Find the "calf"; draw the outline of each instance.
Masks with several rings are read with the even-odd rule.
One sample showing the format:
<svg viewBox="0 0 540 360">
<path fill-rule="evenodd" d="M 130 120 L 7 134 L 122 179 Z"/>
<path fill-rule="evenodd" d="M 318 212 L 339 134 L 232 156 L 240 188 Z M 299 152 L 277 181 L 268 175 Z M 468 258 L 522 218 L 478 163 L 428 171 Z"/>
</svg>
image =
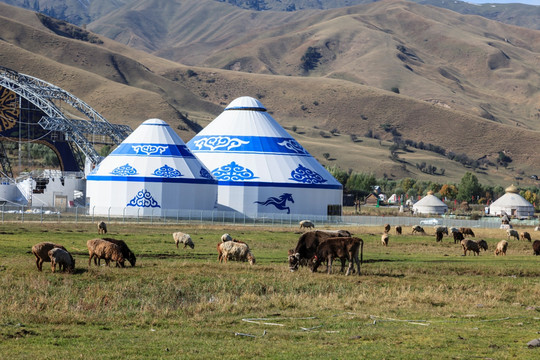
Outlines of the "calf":
<svg viewBox="0 0 540 360">
<path fill-rule="evenodd" d="M 342 261 L 349 260 L 349 266 L 346 275 L 349 275 L 352 269 L 354 272 L 354 264 L 356 264 L 358 275 L 360 275 L 360 267 L 363 260 L 363 240 L 355 237 L 348 237 L 346 238 L 330 238 L 328 239 L 317 247 L 316 254 L 313 259 L 312 268 L 312 272 L 316 272 L 318 267 L 322 261 L 327 260 L 327 271 L 330 275 L 332 271 L 332 263 L 334 258 L 340 258 Z M 360 250 L 362 260 L 358 260 L 358 254 Z"/>
</svg>

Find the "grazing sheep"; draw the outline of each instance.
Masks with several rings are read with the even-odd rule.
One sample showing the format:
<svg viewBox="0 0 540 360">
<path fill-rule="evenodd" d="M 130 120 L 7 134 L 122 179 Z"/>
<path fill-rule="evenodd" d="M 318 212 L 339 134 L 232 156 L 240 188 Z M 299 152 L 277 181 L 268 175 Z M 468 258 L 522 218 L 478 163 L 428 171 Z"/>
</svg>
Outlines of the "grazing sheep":
<svg viewBox="0 0 540 360">
<path fill-rule="evenodd" d="M 53 273 L 56 271 L 56 266 L 58 263 L 59 271 L 64 271 L 73 272 L 75 267 L 75 261 L 69 252 L 63 249 L 59 248 L 54 248 L 48 251 L 48 255 L 51 261 L 51 269 Z"/>
<path fill-rule="evenodd" d="M 435 226 L 434 228 L 436 233 L 439 232 L 443 234 L 449 235 L 448 228 L 445 226 Z"/>
<path fill-rule="evenodd" d="M 530 234 L 527 232 L 521 232 L 520 235 L 520 239 L 523 240 L 527 239 L 530 243 L 532 241 L 531 238 Z"/>
<path fill-rule="evenodd" d="M 514 237 L 517 240 L 519 240 L 519 234 L 516 230 L 512 229 L 508 229 L 506 230 L 507 234 L 507 239 L 510 240 L 510 237 Z"/>
<path fill-rule="evenodd" d="M 438 242 L 442 241 L 443 237 L 443 232 L 441 231 L 437 231 L 435 235 L 436 235 L 436 241 Z"/>
<path fill-rule="evenodd" d="M 97 225 L 98 230 L 98 234 L 107 234 L 107 227 L 105 222 L 103 221 L 99 221 Z"/>
<path fill-rule="evenodd" d="M 117 265 L 124 267 L 124 258 L 121 250 L 119 246 L 111 242 L 101 239 L 92 239 L 87 241 L 87 246 L 89 253 L 88 267 L 90 264 L 93 257 L 95 265 L 97 265 L 97 259 L 104 259 L 108 267 L 111 260 L 116 261 Z"/>
<path fill-rule="evenodd" d="M 218 248 L 219 258 L 220 262 L 227 262 L 227 260 L 242 261 L 248 261 L 252 266 L 255 262 L 255 258 L 251 252 L 248 245 L 244 243 L 233 241 L 223 242 L 218 244 Z"/>
<path fill-rule="evenodd" d="M 311 229 L 315 227 L 314 223 L 309 220 L 303 220 L 299 222 L 300 228 L 305 229 Z"/>
<path fill-rule="evenodd" d="M 381 242 L 383 246 L 388 246 L 389 239 L 389 235 L 388 233 L 384 233 L 381 238 Z"/>
<path fill-rule="evenodd" d="M 188 245 L 192 250 L 195 246 L 189 234 L 186 234 L 182 232 L 176 232 L 172 234 L 177 248 L 179 247 L 179 243 L 183 243 L 184 244 L 184 248 Z"/>
<path fill-rule="evenodd" d="M 478 241 L 476 241 L 478 244 L 479 248 L 484 250 L 485 251 L 489 250 L 488 249 L 488 245 L 486 241 L 482 239 Z"/>
<path fill-rule="evenodd" d="M 459 231 L 459 229 L 454 227 L 452 227 L 448 230 L 452 233 L 460 232 Z"/>
<path fill-rule="evenodd" d="M 122 253 L 123 257 L 129 261 L 132 267 L 134 267 L 136 263 L 136 258 L 134 254 L 123 240 L 119 240 L 111 238 L 103 238 L 103 240 L 113 243 L 119 246 Z M 98 259 L 98 266 L 100 263 L 100 259 Z"/>
<path fill-rule="evenodd" d="M 464 234 L 462 235 L 469 235 L 473 237 L 475 237 L 475 235 L 471 228 L 468 228 L 462 227 L 458 230 Z"/>
<path fill-rule="evenodd" d="M 42 266 L 43 262 L 51 262 L 48 252 L 54 248 L 59 248 L 68 251 L 61 245 L 48 242 L 43 242 L 37 244 L 32 247 L 31 251 L 35 255 L 36 259 L 36 265 L 39 271 L 42 271 Z"/>
<path fill-rule="evenodd" d="M 395 231 L 397 235 L 401 235 L 402 233 L 402 227 L 398 225 L 398 226 L 395 227 Z"/>
<path fill-rule="evenodd" d="M 505 240 L 500 240 L 502 241 L 498 242 L 495 250 L 494 253 L 496 256 L 501 255 L 506 255 L 507 250 L 508 246 L 508 242 Z"/>
<path fill-rule="evenodd" d="M 476 241 L 469 239 L 465 239 L 461 241 L 461 244 L 464 251 L 464 255 L 462 256 L 466 256 L 467 255 L 467 251 L 472 251 L 475 255 L 479 255 L 480 251 L 479 245 Z"/>
<path fill-rule="evenodd" d="M 226 233 L 221 236 L 221 241 L 223 242 L 232 241 L 232 237 L 227 233 Z"/>
<path fill-rule="evenodd" d="M 385 224 L 384 227 L 384 233 L 389 233 L 391 228 L 390 224 Z"/>
<path fill-rule="evenodd" d="M 424 230 L 421 226 L 417 225 L 412 227 L 412 234 L 419 233 L 423 234 L 424 235 L 425 235 L 425 231 Z"/>
<path fill-rule="evenodd" d="M 540 240 L 535 240 L 532 245 L 533 249 L 533 252 L 535 256 L 540 255 Z"/>
<path fill-rule="evenodd" d="M 536 226 L 534 229 L 534 231 L 540 231 L 540 226 Z"/>
<path fill-rule="evenodd" d="M 453 232 L 454 243 L 460 243 L 463 239 L 464 241 L 464 234 L 459 231 L 455 232 Z"/>
</svg>

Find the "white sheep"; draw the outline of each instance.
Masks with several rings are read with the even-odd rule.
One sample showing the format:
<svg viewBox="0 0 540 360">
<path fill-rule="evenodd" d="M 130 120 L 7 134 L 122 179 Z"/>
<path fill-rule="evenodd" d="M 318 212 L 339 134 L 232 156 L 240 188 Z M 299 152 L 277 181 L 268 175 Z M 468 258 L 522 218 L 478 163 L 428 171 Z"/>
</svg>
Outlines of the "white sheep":
<svg viewBox="0 0 540 360">
<path fill-rule="evenodd" d="M 73 272 L 75 267 L 75 261 L 69 252 L 63 249 L 59 248 L 54 248 L 48 251 L 48 255 L 51 261 L 51 269 L 54 274 L 56 268 L 57 263 L 60 271 L 66 271 Z"/>
<path fill-rule="evenodd" d="M 107 234 L 107 227 L 105 222 L 103 221 L 99 221 L 97 225 L 98 229 L 98 234 Z"/>
<path fill-rule="evenodd" d="M 314 223 L 312 221 L 308 220 L 303 220 L 299 222 L 300 228 L 306 229 L 310 229 L 315 227 Z"/>
<path fill-rule="evenodd" d="M 232 241 L 232 238 L 230 234 L 226 233 L 221 236 L 221 241 L 223 242 Z"/>
<path fill-rule="evenodd" d="M 506 255 L 507 250 L 508 246 L 508 242 L 505 240 L 501 240 L 497 245 L 495 250 L 494 253 L 496 256 L 499 255 Z"/>
<path fill-rule="evenodd" d="M 510 237 L 514 237 L 517 240 L 519 240 L 519 235 L 518 231 L 517 231 L 513 229 L 508 229 L 506 230 L 508 239 L 509 241 Z"/>
<path fill-rule="evenodd" d="M 224 242 L 218 244 L 219 258 L 220 262 L 227 262 L 227 260 L 242 261 L 248 261 L 252 266 L 255 262 L 255 258 L 251 252 L 248 245 L 244 243 L 240 242 L 232 241 Z"/>
<path fill-rule="evenodd" d="M 188 246 L 193 249 L 195 245 L 194 244 L 189 234 L 186 234 L 182 232 L 176 232 L 172 234 L 177 248 L 179 247 L 179 243 L 183 243 L 184 245 L 184 249 L 187 245 Z"/>
</svg>

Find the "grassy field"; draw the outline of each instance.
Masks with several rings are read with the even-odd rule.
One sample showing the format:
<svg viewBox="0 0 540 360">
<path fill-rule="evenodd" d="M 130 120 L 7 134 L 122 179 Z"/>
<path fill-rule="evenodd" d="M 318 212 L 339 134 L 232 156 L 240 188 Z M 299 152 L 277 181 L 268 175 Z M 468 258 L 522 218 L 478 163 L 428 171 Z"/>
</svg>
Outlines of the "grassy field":
<svg viewBox="0 0 540 360">
<path fill-rule="evenodd" d="M 414 359 L 447 358 L 461 359 L 482 358 L 539 358 L 540 349 L 527 349 L 527 342 L 540 336 L 540 259 L 532 255 L 531 243 L 511 241 L 507 257 L 494 257 L 495 243 L 505 236 L 502 230 L 475 229 L 477 236 L 486 239 L 491 249 L 477 257 L 463 257 L 460 247 L 447 237 L 437 244 L 433 236 L 391 235 L 389 248 L 380 245 L 381 227 L 349 228 L 365 241 L 362 275 L 346 277 L 342 274 L 310 273 L 305 267 L 294 273 L 289 272 L 286 262 L 287 249 L 294 247 L 299 234 L 287 229 L 267 228 L 163 226 L 109 224 L 110 236 L 125 240 L 138 257 L 135 268 L 88 267 L 86 241 L 97 236 L 94 224 L 5 224 L 0 225 L 0 359 L 55 358 L 141 358 L 201 359 L 216 358 L 252 358 L 293 359 L 301 357 L 324 358 Z M 74 254 L 77 266 L 74 274 L 52 273 L 46 262 L 42 273 L 38 272 L 30 248 L 40 241 L 53 241 L 62 244 Z M 248 243 L 258 262 L 253 266 L 243 263 L 218 264 L 215 246 L 224 231 Z M 191 233 L 196 249 L 176 249 L 170 233 L 179 230 Z"/>
</svg>

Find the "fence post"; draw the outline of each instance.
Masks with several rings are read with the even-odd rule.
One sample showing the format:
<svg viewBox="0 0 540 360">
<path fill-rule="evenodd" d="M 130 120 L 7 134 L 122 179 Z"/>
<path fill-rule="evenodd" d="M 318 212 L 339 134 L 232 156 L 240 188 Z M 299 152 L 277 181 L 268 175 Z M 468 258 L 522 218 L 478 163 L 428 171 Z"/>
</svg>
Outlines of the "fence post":
<svg viewBox="0 0 540 360">
<path fill-rule="evenodd" d="M 138 208 L 137 211 L 137 223 L 141 222 L 140 221 L 140 217 L 139 212 L 140 214 L 140 208 Z"/>
<path fill-rule="evenodd" d="M 78 223 L 78 206 L 76 206 L 75 209 L 76 217 L 75 222 Z"/>
<path fill-rule="evenodd" d="M 5 204 L 6 203 L 2 204 L 2 223 L 4 223 L 4 216 L 5 208 Z"/>
<path fill-rule="evenodd" d="M 110 211 L 111 207 L 109 207 L 108 210 L 108 222 L 110 222 Z"/>
<path fill-rule="evenodd" d="M 179 210 L 177 210 L 177 217 L 176 222 L 178 225 L 179 221 Z"/>
<path fill-rule="evenodd" d="M 41 207 L 40 218 L 40 222 L 43 223 L 43 204 Z"/>
<path fill-rule="evenodd" d="M 22 205 L 21 216 L 21 222 L 24 223 L 24 205 Z"/>
<path fill-rule="evenodd" d="M 125 223 L 125 211 L 126 207 L 124 207 L 122 211 L 122 215 L 123 223 Z"/>
<path fill-rule="evenodd" d="M 95 208 L 95 205 L 92 209 L 92 223 L 94 223 Z"/>
</svg>

